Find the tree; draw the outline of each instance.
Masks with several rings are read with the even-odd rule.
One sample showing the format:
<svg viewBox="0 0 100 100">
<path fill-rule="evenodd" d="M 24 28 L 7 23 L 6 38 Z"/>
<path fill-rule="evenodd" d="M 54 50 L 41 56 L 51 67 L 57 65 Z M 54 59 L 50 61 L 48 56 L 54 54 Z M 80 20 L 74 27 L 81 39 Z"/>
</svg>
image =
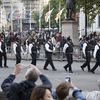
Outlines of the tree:
<svg viewBox="0 0 100 100">
<path fill-rule="evenodd" d="M 2 3 L 2 1 L 0 0 L 0 6 Z"/>
<path fill-rule="evenodd" d="M 56 15 L 59 11 L 59 1 L 61 4 L 61 9 L 64 8 L 64 4 L 63 0 L 50 0 L 50 9 L 54 8 L 52 13 L 51 16 L 51 25 L 53 28 L 58 27 L 58 23 L 56 23 L 55 19 Z M 46 24 L 44 19 L 46 12 L 50 11 L 49 10 L 49 3 L 44 9 L 42 19 L 43 17 L 43 21 L 44 23 L 42 23 L 46 26 L 48 26 L 48 24 L 47 22 Z M 61 18 L 62 18 L 63 21 L 64 18 L 64 12 L 66 11 L 64 11 Z"/>
<path fill-rule="evenodd" d="M 89 21 L 92 22 L 94 21 L 94 19 L 99 12 L 100 14 L 100 0 L 76 0 L 76 12 L 79 12 L 81 8 L 82 8 L 84 12 L 88 15 Z M 57 27 L 58 25 L 59 24 L 55 22 L 55 17 L 59 10 L 59 2 L 61 2 L 61 10 L 64 6 L 65 8 L 65 0 L 50 0 L 49 3 L 50 1 L 51 9 L 54 8 L 54 9 L 51 15 L 51 26 L 53 27 Z M 50 11 L 49 10 L 49 5 L 48 5 L 45 7 L 44 8 L 42 16 L 42 25 L 43 27 L 46 26 L 48 27 L 48 23 L 45 23 L 44 17 L 45 17 L 46 12 Z M 65 9 L 63 13 L 61 18 L 62 18 L 63 21 L 65 19 L 64 16 L 66 8 Z M 38 17 L 39 19 L 39 16 L 37 13 Z"/>
<path fill-rule="evenodd" d="M 100 0 L 84 0 L 80 1 L 82 0 L 77 0 L 77 10 L 80 10 L 78 9 L 83 8 L 83 10 L 88 16 L 91 21 L 93 21 L 96 16 L 96 15 L 100 13 Z"/>
<path fill-rule="evenodd" d="M 50 9 L 54 8 L 52 13 L 51 16 L 51 25 L 54 29 L 54 27 L 58 27 L 58 23 L 56 23 L 55 19 L 57 12 L 58 14 L 59 8 L 59 1 L 61 2 L 61 10 L 64 6 L 64 1 L 63 0 L 52 0 L 48 1 L 50 2 Z M 48 23 L 45 22 L 45 15 L 49 10 L 49 3 L 46 7 L 45 5 L 41 18 L 42 27 L 45 28 L 43 27 L 48 27 Z M 36 21 L 38 25 L 39 21 L 38 23 L 39 20 L 39 13 L 35 13 L 34 11 L 34 15 L 33 17 Z M 62 21 L 64 18 L 64 14 L 65 10 L 62 15 Z M 37 18 L 38 18 L 38 19 L 37 20 Z"/>
</svg>

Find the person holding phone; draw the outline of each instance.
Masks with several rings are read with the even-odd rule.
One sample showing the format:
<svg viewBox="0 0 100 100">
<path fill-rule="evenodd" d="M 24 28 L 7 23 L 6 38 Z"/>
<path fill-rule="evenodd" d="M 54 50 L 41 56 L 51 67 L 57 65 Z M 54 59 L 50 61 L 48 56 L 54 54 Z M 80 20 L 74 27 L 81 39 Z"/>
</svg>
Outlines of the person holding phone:
<svg viewBox="0 0 100 100">
<path fill-rule="evenodd" d="M 66 77 L 64 82 L 60 83 L 56 88 L 56 94 L 57 100 L 69 100 L 73 98 L 76 100 L 85 100 L 82 93 L 82 90 L 78 89 L 72 82 L 70 77 Z"/>
</svg>

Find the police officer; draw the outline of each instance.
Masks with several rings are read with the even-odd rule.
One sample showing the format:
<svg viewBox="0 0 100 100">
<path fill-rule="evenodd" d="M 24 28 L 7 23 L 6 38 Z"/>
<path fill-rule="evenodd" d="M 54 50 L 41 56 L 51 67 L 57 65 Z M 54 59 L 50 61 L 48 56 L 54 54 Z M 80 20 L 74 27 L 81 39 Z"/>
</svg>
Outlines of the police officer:
<svg viewBox="0 0 100 100">
<path fill-rule="evenodd" d="M 16 57 L 16 64 L 21 63 L 21 51 L 24 55 L 23 47 L 22 49 L 21 43 L 21 39 L 17 39 L 13 46 L 14 53 Z"/>
<path fill-rule="evenodd" d="M 2 37 L 0 41 L 0 67 L 2 68 L 3 67 L 2 64 L 2 57 L 4 57 L 4 67 L 8 68 L 7 63 L 7 59 L 6 50 L 7 52 L 6 46 L 4 41 L 4 37 Z"/>
<path fill-rule="evenodd" d="M 94 58 L 96 58 L 96 62 L 94 66 L 91 70 L 92 73 L 96 73 L 94 72 L 100 64 L 100 39 L 97 39 L 97 43 L 95 47 L 93 55 L 94 55 Z"/>
<path fill-rule="evenodd" d="M 37 47 L 36 43 L 34 39 L 31 40 L 32 43 L 29 44 L 29 52 L 32 58 L 32 60 L 31 64 L 36 65 L 37 55 Z"/>
<path fill-rule="evenodd" d="M 73 61 L 73 44 L 71 39 L 70 38 L 69 36 L 67 39 L 67 41 L 64 46 L 63 49 L 64 54 L 65 53 L 67 60 L 68 64 L 64 66 L 65 71 L 67 71 L 68 66 L 69 68 L 69 73 L 73 73 L 71 65 L 72 65 Z"/>
<path fill-rule="evenodd" d="M 45 45 L 46 58 L 47 58 L 44 66 L 44 70 L 49 70 L 47 68 L 48 64 L 50 64 L 54 72 L 55 70 L 56 72 L 56 67 L 55 69 L 52 59 L 52 55 L 54 48 L 53 43 L 52 45 L 52 41 L 50 37 L 47 38 L 47 43 Z"/>
<path fill-rule="evenodd" d="M 89 73 L 90 71 L 90 67 L 91 55 L 91 46 L 89 42 L 89 37 L 87 37 L 86 36 L 85 41 L 83 44 L 83 49 L 82 47 L 83 54 L 86 60 L 85 62 L 81 67 L 81 68 L 84 72 L 84 69 L 87 65 L 88 71 Z"/>
</svg>

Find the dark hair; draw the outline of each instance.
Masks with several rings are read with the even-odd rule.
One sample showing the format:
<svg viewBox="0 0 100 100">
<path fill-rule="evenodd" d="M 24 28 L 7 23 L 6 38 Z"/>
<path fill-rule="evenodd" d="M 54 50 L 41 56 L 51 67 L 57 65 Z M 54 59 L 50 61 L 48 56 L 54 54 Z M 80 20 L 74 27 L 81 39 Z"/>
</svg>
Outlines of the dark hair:
<svg viewBox="0 0 100 100">
<path fill-rule="evenodd" d="M 56 91 L 58 100 L 64 100 L 69 94 L 69 89 L 72 88 L 73 88 L 71 84 L 68 82 L 63 82 L 57 86 Z"/>
<path fill-rule="evenodd" d="M 52 39 L 49 37 L 47 37 L 47 40 Z"/>
<path fill-rule="evenodd" d="M 49 86 L 45 85 L 39 85 L 41 86 L 36 86 L 33 90 L 31 95 L 30 100 L 43 100 L 46 90 L 49 89 L 50 90 Z"/>
<path fill-rule="evenodd" d="M 95 40 L 98 42 L 100 42 L 100 39 L 98 38 Z"/>
</svg>

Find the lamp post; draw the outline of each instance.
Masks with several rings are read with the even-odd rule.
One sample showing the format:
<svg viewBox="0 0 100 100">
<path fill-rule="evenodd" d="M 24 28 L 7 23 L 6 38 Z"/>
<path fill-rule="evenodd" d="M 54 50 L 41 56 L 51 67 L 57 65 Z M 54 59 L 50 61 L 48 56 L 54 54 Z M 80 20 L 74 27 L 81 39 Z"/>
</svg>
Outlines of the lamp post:
<svg viewBox="0 0 100 100">
<path fill-rule="evenodd" d="M 87 1 L 85 0 L 85 7 L 84 5 L 85 9 L 85 36 L 87 36 L 87 5 L 86 7 Z"/>
</svg>

